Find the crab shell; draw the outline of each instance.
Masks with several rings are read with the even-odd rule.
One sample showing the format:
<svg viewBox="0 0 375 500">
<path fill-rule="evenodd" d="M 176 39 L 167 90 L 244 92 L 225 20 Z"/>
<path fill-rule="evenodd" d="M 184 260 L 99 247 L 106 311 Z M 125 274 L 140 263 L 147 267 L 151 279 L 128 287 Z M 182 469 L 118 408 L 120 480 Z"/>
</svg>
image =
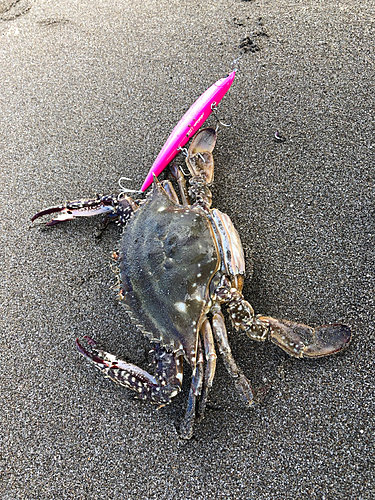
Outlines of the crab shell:
<svg viewBox="0 0 375 500">
<path fill-rule="evenodd" d="M 155 177 L 153 191 L 147 200 L 135 213 L 125 228 L 120 245 L 119 264 L 123 287 L 123 302 L 132 320 L 151 340 L 159 343 L 168 351 L 185 355 L 193 368 L 196 363 L 198 332 L 211 306 L 210 293 L 214 288 L 223 272 L 232 277 L 238 287 L 242 288 L 242 276 L 245 271 L 243 251 L 239 236 L 228 216 L 217 210 L 204 210 L 198 206 L 181 205 L 172 201 Z"/>
</svg>

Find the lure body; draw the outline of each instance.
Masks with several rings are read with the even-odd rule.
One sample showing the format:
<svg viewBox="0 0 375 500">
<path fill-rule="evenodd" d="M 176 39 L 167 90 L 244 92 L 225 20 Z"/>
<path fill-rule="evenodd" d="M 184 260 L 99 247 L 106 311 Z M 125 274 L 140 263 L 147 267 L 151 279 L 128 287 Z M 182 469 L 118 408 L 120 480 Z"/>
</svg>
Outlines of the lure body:
<svg viewBox="0 0 375 500">
<path fill-rule="evenodd" d="M 175 127 L 159 153 L 146 178 L 140 191 L 144 192 L 150 185 L 153 181 L 153 174 L 158 176 L 162 171 L 173 159 L 179 151 L 203 124 L 212 112 L 214 107 L 220 102 L 230 87 L 235 77 L 235 70 L 227 76 L 217 81 L 200 96 L 183 116 Z"/>
</svg>

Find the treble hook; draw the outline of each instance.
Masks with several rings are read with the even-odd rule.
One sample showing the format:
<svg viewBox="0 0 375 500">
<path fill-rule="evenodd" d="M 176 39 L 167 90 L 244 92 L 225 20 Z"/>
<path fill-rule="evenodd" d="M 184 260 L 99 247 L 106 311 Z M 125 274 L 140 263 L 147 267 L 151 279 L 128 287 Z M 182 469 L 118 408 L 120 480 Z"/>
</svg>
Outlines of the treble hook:
<svg viewBox="0 0 375 500">
<path fill-rule="evenodd" d="M 179 166 L 179 167 L 181 171 L 185 177 L 189 177 L 191 176 L 190 172 L 186 173 L 182 167 L 183 166 Z"/>
<path fill-rule="evenodd" d="M 216 132 L 217 132 L 219 128 L 219 124 L 225 127 L 231 127 L 231 124 L 226 124 L 220 120 L 220 119 L 217 112 L 217 105 L 215 101 L 211 104 L 211 109 L 214 116 L 217 121 Z"/>
<path fill-rule="evenodd" d="M 184 148 L 180 146 L 176 149 L 181 152 L 188 160 L 189 158 L 189 156 L 187 148 Z M 180 167 L 179 167 L 185 177 L 186 177 L 190 176 L 190 172 L 188 173 L 186 173 L 183 169 L 181 165 Z"/>
<path fill-rule="evenodd" d="M 121 176 L 118 182 L 118 183 L 122 191 L 119 193 L 118 198 L 119 199 L 121 198 L 123 194 L 130 193 L 135 193 L 140 194 L 144 192 L 137 190 L 126 188 L 124 187 L 121 182 L 124 180 L 129 181 L 133 180 L 129 178 L 123 176 L 122 178 Z"/>
<path fill-rule="evenodd" d="M 187 149 L 180 146 L 176 149 L 181 152 L 182 152 L 182 154 L 186 157 L 188 157 L 188 151 Z"/>
<path fill-rule="evenodd" d="M 177 149 L 182 152 L 185 157 L 190 161 L 190 157 L 189 156 L 188 151 L 186 148 L 178 147 Z M 198 156 L 204 163 L 205 161 L 205 160 L 201 153 L 199 152 L 195 155 Z M 180 168 L 185 177 L 187 177 L 191 174 L 189 173 L 185 173 L 181 166 Z"/>
</svg>

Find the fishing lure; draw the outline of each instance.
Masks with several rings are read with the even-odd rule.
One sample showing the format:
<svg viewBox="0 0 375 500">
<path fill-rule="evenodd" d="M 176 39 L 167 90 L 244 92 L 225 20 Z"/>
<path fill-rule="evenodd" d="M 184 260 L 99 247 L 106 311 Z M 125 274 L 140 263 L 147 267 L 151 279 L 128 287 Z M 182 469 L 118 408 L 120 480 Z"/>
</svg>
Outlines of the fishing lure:
<svg viewBox="0 0 375 500">
<path fill-rule="evenodd" d="M 222 99 L 229 89 L 234 79 L 236 71 L 234 70 L 227 76 L 217 81 L 200 96 L 183 116 L 175 127 L 162 148 L 151 168 L 143 184 L 141 190 L 143 192 L 148 188 L 153 181 L 153 173 L 157 176 L 161 173 L 166 166 L 170 163 L 180 150 L 203 124 Z"/>
</svg>

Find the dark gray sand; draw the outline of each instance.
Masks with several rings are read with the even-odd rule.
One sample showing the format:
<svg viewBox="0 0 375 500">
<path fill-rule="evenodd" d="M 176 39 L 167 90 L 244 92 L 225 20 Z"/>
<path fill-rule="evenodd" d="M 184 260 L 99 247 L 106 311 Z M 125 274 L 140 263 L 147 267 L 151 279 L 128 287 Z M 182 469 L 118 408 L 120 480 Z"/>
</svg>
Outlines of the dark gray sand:
<svg viewBox="0 0 375 500">
<path fill-rule="evenodd" d="M 297 499 L 375 499 L 374 472 L 374 181 L 374 2 L 261 0 L 257 1 L 92 1 L 0 0 L 0 135 L 1 201 L 1 413 L 0 486 L 2 499 Z M 184 111 L 210 84 L 228 73 L 244 39 L 246 52 L 232 88 L 220 106 L 221 115 L 234 126 L 220 132 L 215 153 L 214 205 L 230 215 L 243 239 L 249 274 L 244 293 L 257 312 L 313 324 L 341 321 L 353 327 L 353 340 L 347 352 L 321 360 L 293 360 L 273 345 L 256 343 L 230 329 L 229 335 L 235 357 L 256 388 L 273 383 L 266 399 L 252 410 L 244 407 L 220 359 L 206 417 L 190 442 L 180 441 L 176 429 L 184 413 L 190 375 L 187 369 L 184 390 L 170 406 L 156 411 L 152 405 L 136 401 L 126 390 L 111 383 L 79 357 L 74 347 L 75 337 L 90 334 L 123 357 L 147 368 L 147 344 L 116 301 L 109 257 L 120 232 L 112 226 L 98 243 L 94 237 L 96 220 L 80 220 L 48 230 L 30 227 L 30 217 L 41 209 L 64 200 L 117 191 L 119 176 L 132 177 L 131 187 L 139 187 L 163 143 Z M 274 141 L 275 131 L 286 138 L 285 142 Z"/>
</svg>

